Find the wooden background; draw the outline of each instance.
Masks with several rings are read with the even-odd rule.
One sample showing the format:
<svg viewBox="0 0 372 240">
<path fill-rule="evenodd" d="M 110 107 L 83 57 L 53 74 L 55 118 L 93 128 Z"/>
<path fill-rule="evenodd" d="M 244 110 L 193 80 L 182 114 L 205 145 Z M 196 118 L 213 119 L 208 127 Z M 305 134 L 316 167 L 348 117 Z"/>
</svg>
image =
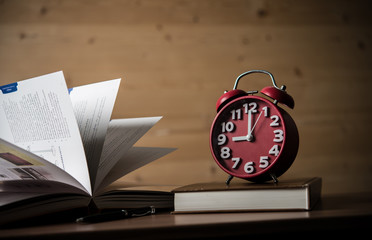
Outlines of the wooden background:
<svg viewBox="0 0 372 240">
<path fill-rule="evenodd" d="M 0 85 L 63 70 L 69 87 L 122 77 L 123 79 L 112 118 L 155 116 L 165 116 L 137 145 L 142 146 L 177 147 L 177 151 L 126 176 L 121 180 L 144 183 L 175 184 L 185 184 L 203 181 L 224 181 L 227 175 L 214 163 L 209 150 L 209 129 L 215 114 L 215 103 L 224 90 L 232 89 L 235 79 L 240 73 L 254 69 L 264 69 L 273 73 L 279 85 L 285 84 L 289 93 L 294 97 L 296 105 L 294 110 L 288 110 L 297 123 L 300 134 L 300 147 L 297 159 L 283 178 L 310 176 L 323 176 L 325 193 L 370 191 L 372 184 L 372 103 L 370 95 L 372 88 L 372 26 L 371 7 L 368 1 L 335 1 L 313 0 L 302 1 L 184 0 L 104 0 L 100 1 L 74 0 L 0 0 Z M 239 87 L 245 90 L 258 90 L 271 84 L 267 76 L 254 75 L 242 80 Z"/>
</svg>

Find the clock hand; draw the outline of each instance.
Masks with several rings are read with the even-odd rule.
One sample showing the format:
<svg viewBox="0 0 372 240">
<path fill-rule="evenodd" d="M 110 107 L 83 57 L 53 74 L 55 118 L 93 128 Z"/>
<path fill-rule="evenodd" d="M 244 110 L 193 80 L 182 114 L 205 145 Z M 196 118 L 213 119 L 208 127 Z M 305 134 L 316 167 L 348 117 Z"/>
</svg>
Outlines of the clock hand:
<svg viewBox="0 0 372 240">
<path fill-rule="evenodd" d="M 232 141 L 236 141 L 234 142 L 241 141 L 247 141 L 247 136 L 239 136 L 235 137 L 232 137 Z"/>
<path fill-rule="evenodd" d="M 248 110 L 248 128 L 247 126 L 248 130 L 246 138 L 247 136 L 247 141 L 248 139 L 248 138 L 251 134 L 252 122 L 252 114 L 251 110 Z"/>
<path fill-rule="evenodd" d="M 252 135 L 254 128 L 255 130 L 256 125 L 259 120 L 261 116 L 263 111 L 261 111 L 253 127 L 250 132 L 247 136 L 248 141 L 251 141 L 253 139 L 253 135 Z"/>
</svg>

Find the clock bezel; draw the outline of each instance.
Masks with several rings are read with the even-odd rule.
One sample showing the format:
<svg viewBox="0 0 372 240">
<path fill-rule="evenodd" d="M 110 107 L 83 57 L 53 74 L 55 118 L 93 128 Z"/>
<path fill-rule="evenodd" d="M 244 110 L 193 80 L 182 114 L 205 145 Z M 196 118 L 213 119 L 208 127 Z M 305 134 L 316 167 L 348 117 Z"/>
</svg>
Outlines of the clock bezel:
<svg viewBox="0 0 372 240">
<path fill-rule="evenodd" d="M 241 178 L 254 181 L 256 180 L 261 181 L 265 181 L 271 179 L 270 174 L 274 174 L 279 177 L 283 173 L 289 168 L 297 154 L 298 144 L 298 134 L 297 129 L 292 118 L 280 107 L 269 100 L 265 98 L 259 96 L 251 95 L 247 95 L 232 100 L 223 107 L 217 114 L 212 124 L 210 131 L 210 149 L 213 157 L 215 161 L 219 166 L 223 170 L 230 175 Z M 220 121 L 219 119 L 226 109 L 238 102 L 247 100 L 258 101 L 262 101 L 266 103 L 270 108 L 275 108 L 280 115 L 281 129 L 283 129 L 283 140 L 281 144 L 281 148 L 279 154 L 272 160 L 267 168 L 251 174 L 246 173 L 240 174 L 240 173 L 231 171 L 224 166 L 220 161 L 225 161 L 225 160 L 216 155 L 214 150 L 213 143 L 213 131 L 215 128 L 216 123 Z M 297 133 L 297 147 L 294 154 L 287 153 L 288 150 L 287 145 L 288 132 L 287 125 L 287 121 L 294 126 L 295 131 L 291 130 L 289 134 Z M 294 159 L 289 159 L 282 160 L 284 156 L 290 156 Z M 215 144 L 217 144 L 217 139 L 215 139 Z M 293 141 L 296 142 L 295 136 Z M 291 126 L 290 129 L 294 129 Z M 282 164 L 284 166 L 279 166 Z"/>
</svg>

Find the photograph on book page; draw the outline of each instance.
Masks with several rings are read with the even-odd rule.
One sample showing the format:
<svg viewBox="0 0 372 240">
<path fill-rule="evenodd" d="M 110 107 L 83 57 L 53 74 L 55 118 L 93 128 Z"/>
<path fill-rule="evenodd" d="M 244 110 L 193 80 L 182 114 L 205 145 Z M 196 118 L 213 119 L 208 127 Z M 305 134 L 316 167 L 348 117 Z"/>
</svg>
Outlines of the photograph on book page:
<svg viewBox="0 0 372 240">
<path fill-rule="evenodd" d="M 12 191 L 11 187 L 14 187 L 14 191 L 18 192 L 25 191 L 28 189 L 31 191 L 39 185 L 49 181 L 52 182 L 58 182 L 73 186 L 88 193 L 88 191 L 73 177 L 65 171 L 37 155 L 23 149 L 0 138 L 0 192 L 2 193 Z M 21 183 L 27 180 L 27 184 L 21 184 Z M 32 184 L 36 180 L 38 184 Z M 17 184 L 9 183 L 11 182 L 15 182 Z M 44 189 L 43 191 L 48 191 L 48 189 Z"/>
</svg>

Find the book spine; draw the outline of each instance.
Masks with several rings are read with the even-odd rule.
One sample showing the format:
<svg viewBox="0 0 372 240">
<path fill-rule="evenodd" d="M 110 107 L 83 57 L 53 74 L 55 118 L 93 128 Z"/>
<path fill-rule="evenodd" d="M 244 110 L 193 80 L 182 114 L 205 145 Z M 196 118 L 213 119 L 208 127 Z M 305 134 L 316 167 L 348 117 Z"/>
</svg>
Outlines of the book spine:
<svg viewBox="0 0 372 240">
<path fill-rule="evenodd" d="M 308 203 L 307 210 L 311 210 L 316 204 L 319 200 L 321 196 L 321 192 L 322 180 L 321 178 L 313 178 L 308 184 L 307 191 L 308 199 Z"/>
</svg>

